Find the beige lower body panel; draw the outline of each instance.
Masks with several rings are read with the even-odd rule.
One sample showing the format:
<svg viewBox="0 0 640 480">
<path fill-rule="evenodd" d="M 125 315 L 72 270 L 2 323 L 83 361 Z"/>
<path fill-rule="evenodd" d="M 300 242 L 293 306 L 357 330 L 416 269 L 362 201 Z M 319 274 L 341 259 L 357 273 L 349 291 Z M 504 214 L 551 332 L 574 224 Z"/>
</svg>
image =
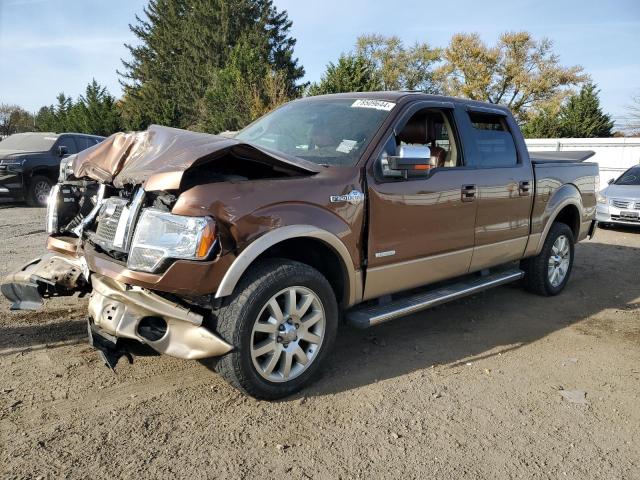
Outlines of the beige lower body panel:
<svg viewBox="0 0 640 480">
<path fill-rule="evenodd" d="M 470 248 L 464 250 L 403 262 L 372 268 L 367 271 L 366 278 L 364 296 L 363 300 L 366 300 L 436 282 L 464 274 L 468 272 L 474 250 Z"/>
<path fill-rule="evenodd" d="M 473 257 L 471 263 L 470 271 L 473 272 L 487 268 L 494 267 L 512 261 L 521 259 L 525 250 L 529 236 L 518 238 L 480 246 L 474 248 Z"/>
<path fill-rule="evenodd" d="M 138 287 L 131 287 L 110 278 L 95 274 L 90 277 L 93 289 L 89 304 L 89 313 L 96 326 L 108 333 L 117 337 L 137 340 L 150 346 L 160 353 L 184 359 L 199 359 L 223 355 L 231 350 L 232 346 L 201 325 L 203 317 L 152 292 Z M 167 330 L 164 336 L 155 342 L 139 336 L 137 329 L 139 323 L 144 317 L 163 317 L 167 324 Z"/>
</svg>

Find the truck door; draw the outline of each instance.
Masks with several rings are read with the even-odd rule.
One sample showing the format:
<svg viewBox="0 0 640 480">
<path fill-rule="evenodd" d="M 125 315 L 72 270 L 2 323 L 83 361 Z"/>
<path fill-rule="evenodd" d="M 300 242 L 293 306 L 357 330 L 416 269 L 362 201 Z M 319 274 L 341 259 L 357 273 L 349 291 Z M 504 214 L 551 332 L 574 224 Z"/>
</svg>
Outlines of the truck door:
<svg viewBox="0 0 640 480">
<path fill-rule="evenodd" d="M 441 102 L 421 102 L 402 115 L 377 154 L 372 158 L 367 171 L 369 218 L 368 259 L 363 298 L 368 299 L 457 276 L 468 272 L 473 252 L 476 204 L 473 192 L 464 188 L 473 172 L 467 168 L 454 122 L 452 104 Z M 404 178 L 399 172 L 388 169 L 388 157 L 395 155 L 399 147 L 405 145 L 429 146 L 431 150 L 430 166 L 423 176 Z"/>
<path fill-rule="evenodd" d="M 463 124 L 466 157 L 475 168 L 472 184 L 477 193 L 477 211 L 475 227 L 475 244 L 470 271 L 476 271 L 510 261 L 520 259 L 524 252 L 529 235 L 534 183 L 533 173 L 528 156 L 518 154 L 526 148 L 522 145 L 518 149 L 517 142 L 522 138 L 514 136 L 513 132 L 519 132 L 513 119 L 500 110 L 479 107 L 457 111 L 459 124 Z"/>
</svg>

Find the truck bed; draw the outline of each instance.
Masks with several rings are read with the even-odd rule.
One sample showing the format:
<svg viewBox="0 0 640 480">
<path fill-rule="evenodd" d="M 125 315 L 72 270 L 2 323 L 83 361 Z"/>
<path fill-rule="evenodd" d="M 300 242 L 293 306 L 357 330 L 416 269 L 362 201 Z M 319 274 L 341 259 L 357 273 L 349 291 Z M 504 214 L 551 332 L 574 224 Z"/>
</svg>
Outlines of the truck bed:
<svg viewBox="0 0 640 480">
<path fill-rule="evenodd" d="M 592 151 L 538 151 L 540 152 L 530 151 L 529 153 L 531 162 L 534 164 L 563 162 L 570 163 L 578 163 L 583 162 L 596 154 Z"/>
</svg>

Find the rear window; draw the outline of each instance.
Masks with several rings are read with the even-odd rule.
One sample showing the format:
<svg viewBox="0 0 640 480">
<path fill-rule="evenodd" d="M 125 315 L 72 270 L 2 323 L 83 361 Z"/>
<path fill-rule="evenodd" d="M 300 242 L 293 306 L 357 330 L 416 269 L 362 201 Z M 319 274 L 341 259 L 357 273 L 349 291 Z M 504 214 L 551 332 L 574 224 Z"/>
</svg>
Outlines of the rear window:
<svg viewBox="0 0 640 480">
<path fill-rule="evenodd" d="M 513 137 L 503 116 L 477 112 L 469 112 L 469 116 L 473 129 L 473 135 L 477 150 L 480 156 L 479 161 L 481 167 L 509 167 L 517 165 L 517 156 L 515 144 Z"/>
</svg>

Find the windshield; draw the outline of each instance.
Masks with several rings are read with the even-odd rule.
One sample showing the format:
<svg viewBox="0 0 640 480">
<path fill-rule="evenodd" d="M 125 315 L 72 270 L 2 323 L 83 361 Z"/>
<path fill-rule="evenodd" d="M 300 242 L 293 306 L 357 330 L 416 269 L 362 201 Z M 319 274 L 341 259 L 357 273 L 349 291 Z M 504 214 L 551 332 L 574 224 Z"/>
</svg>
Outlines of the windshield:
<svg viewBox="0 0 640 480">
<path fill-rule="evenodd" d="M 16 150 L 34 152 L 49 151 L 57 139 L 57 136 L 34 134 L 14 134 L 1 141 L 0 142 L 0 150 Z"/>
<path fill-rule="evenodd" d="M 315 163 L 342 166 L 354 165 L 395 104 L 391 102 L 361 99 L 319 99 L 293 102 L 285 105 L 261 118 L 240 132 L 234 138 L 301 158 Z"/>
<path fill-rule="evenodd" d="M 640 185 L 640 166 L 636 167 L 633 167 L 628 170 L 620 177 L 615 181 L 615 185 Z"/>
</svg>

